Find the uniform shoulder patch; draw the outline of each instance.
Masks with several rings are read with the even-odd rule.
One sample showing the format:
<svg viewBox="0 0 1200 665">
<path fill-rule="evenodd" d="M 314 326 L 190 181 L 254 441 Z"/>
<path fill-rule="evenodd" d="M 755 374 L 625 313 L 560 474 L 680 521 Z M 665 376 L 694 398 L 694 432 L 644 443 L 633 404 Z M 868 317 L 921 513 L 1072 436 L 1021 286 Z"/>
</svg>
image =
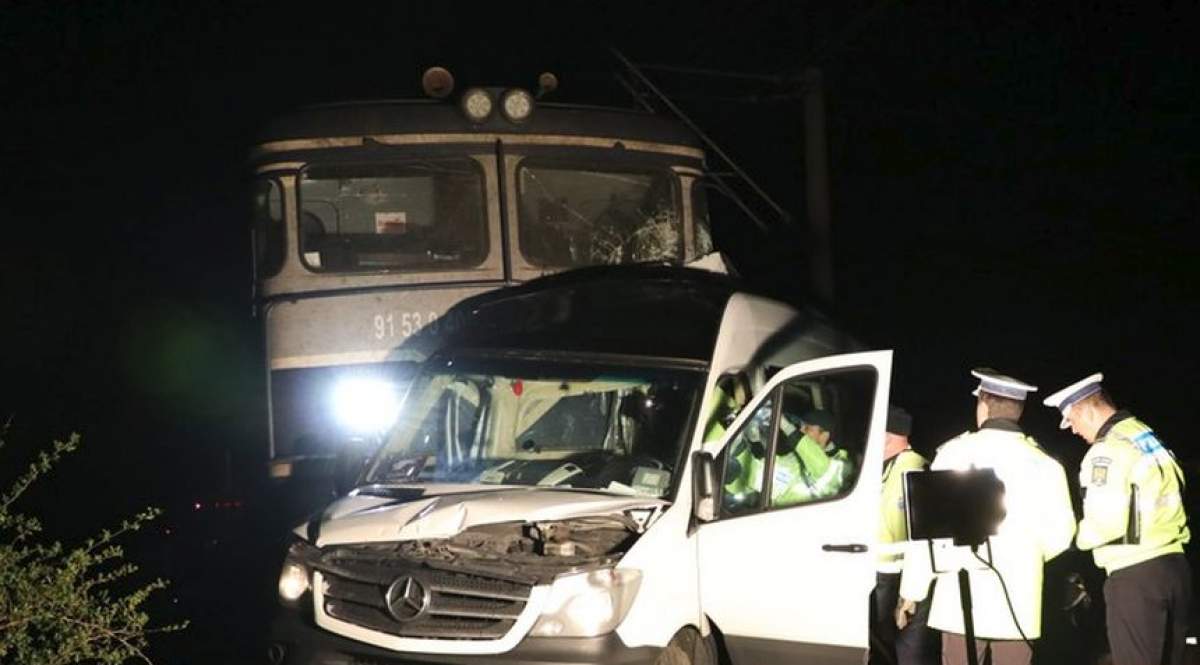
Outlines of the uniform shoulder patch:
<svg viewBox="0 0 1200 665">
<path fill-rule="evenodd" d="M 1093 457 L 1091 461 L 1090 486 L 1101 487 L 1106 485 L 1109 468 L 1112 462 L 1110 457 Z"/>
<path fill-rule="evenodd" d="M 1154 454 L 1165 448 L 1153 431 L 1148 430 L 1138 434 L 1131 439 L 1131 443 L 1141 452 L 1145 454 Z"/>
</svg>

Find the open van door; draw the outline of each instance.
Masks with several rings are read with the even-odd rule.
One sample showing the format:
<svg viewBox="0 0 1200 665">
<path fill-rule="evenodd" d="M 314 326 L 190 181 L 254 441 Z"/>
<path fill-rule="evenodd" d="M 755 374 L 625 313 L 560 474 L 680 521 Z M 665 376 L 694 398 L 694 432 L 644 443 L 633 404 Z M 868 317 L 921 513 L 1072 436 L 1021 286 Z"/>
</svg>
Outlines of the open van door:
<svg viewBox="0 0 1200 665">
<path fill-rule="evenodd" d="M 879 523 L 882 458 L 893 352 L 876 351 L 826 357 L 792 365 L 778 371 L 733 422 L 727 434 L 709 450 L 716 457 L 717 499 L 714 519 L 697 527 L 701 608 L 722 633 L 734 663 L 791 662 L 861 663 L 868 644 L 869 596 L 875 582 L 875 547 Z"/>
</svg>

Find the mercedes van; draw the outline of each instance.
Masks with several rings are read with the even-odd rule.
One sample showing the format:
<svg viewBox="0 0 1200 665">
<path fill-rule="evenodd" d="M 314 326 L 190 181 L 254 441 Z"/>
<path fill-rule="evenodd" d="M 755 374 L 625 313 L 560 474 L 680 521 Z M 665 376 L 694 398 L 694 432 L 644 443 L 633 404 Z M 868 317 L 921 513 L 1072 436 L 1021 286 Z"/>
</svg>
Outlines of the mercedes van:
<svg viewBox="0 0 1200 665">
<path fill-rule="evenodd" d="M 392 410 L 375 448 L 362 462 L 345 463 L 345 494 L 296 529 L 279 578 L 280 613 L 273 625 L 270 652 L 275 663 L 717 663 L 760 663 L 786 657 L 790 662 L 861 663 L 868 644 L 868 598 L 873 585 L 883 441 L 892 352 L 864 350 L 819 312 L 755 295 L 728 276 L 674 266 L 615 266 L 571 271 L 466 299 L 441 318 L 438 334 L 416 334 L 392 355 L 420 368 L 404 378 L 402 393 L 376 402 Z M 803 465 L 785 461 L 809 426 L 819 420 L 828 436 L 822 451 L 843 464 L 839 483 L 818 485 Z M 387 394 L 386 376 L 374 375 L 378 394 Z"/>
</svg>

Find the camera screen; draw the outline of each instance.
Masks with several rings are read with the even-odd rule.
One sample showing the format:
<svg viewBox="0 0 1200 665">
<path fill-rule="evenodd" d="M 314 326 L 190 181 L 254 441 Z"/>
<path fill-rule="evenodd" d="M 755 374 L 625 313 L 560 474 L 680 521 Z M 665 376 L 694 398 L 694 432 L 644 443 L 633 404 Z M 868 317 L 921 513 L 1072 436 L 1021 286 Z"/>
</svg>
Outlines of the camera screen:
<svg viewBox="0 0 1200 665">
<path fill-rule="evenodd" d="M 991 469 L 973 469 L 966 471 L 947 470 L 906 472 L 904 476 L 906 515 L 910 540 L 954 539 L 956 544 L 978 544 L 994 533 L 1004 516 L 1003 500 L 1004 486 Z"/>
</svg>

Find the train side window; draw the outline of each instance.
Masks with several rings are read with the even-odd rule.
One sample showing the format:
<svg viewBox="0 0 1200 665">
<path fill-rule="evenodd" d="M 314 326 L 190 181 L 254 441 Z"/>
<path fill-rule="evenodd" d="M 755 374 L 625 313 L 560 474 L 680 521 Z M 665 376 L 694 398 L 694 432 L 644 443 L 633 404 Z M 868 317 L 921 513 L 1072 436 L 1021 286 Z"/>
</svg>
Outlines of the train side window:
<svg viewBox="0 0 1200 665">
<path fill-rule="evenodd" d="M 277 274 L 282 268 L 286 252 L 285 245 L 286 241 L 281 188 L 276 180 L 269 178 L 264 178 L 255 182 L 252 200 L 254 260 L 257 278 L 266 278 Z"/>
</svg>

